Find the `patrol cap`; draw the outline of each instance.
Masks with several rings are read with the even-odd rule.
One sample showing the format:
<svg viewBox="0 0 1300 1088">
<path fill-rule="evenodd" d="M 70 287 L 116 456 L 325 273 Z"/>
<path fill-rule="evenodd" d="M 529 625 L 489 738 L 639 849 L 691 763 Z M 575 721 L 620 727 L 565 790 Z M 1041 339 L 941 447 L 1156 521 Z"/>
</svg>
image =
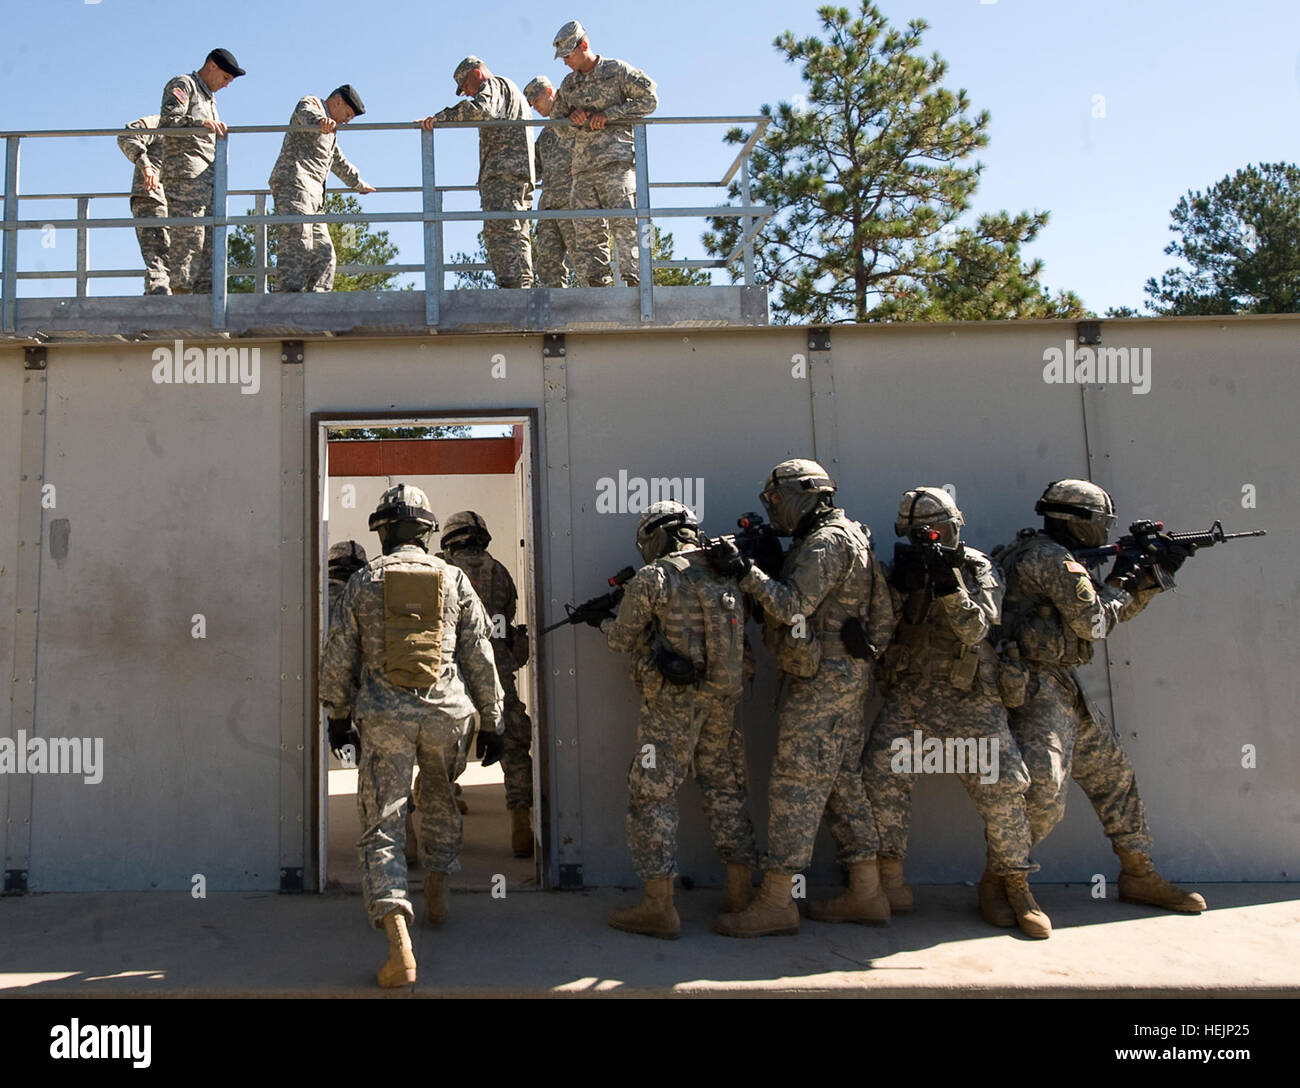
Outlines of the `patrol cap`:
<svg viewBox="0 0 1300 1088">
<path fill-rule="evenodd" d="M 483 60 L 473 55 L 465 57 L 457 66 L 453 75 L 456 91 L 459 93 L 464 80 L 474 69 L 485 66 Z"/>
<path fill-rule="evenodd" d="M 587 32 L 580 22 L 573 20 L 563 25 L 557 33 L 553 43 L 555 47 L 555 57 L 560 60 L 573 52 L 581 41 L 587 38 Z"/>
<path fill-rule="evenodd" d="M 528 82 L 524 88 L 524 96 L 526 101 L 531 103 L 533 99 L 545 89 L 553 89 L 553 85 L 549 78 L 544 75 L 538 75 Z"/>
<path fill-rule="evenodd" d="M 231 52 L 223 48 L 219 48 L 211 51 L 204 61 L 212 61 L 223 71 L 235 77 L 246 75 L 245 70 L 239 66 L 235 58 Z"/>
<path fill-rule="evenodd" d="M 360 96 L 350 84 L 343 84 L 330 93 L 328 97 L 339 96 L 353 111 L 355 116 L 360 116 L 365 113 L 364 105 Z"/>
</svg>

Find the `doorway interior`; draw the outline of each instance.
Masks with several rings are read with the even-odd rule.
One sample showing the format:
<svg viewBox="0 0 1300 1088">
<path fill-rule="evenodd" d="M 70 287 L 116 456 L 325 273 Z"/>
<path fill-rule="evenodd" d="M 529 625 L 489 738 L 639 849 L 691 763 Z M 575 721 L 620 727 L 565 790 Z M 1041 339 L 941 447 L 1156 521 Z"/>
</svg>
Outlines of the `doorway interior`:
<svg viewBox="0 0 1300 1088">
<path fill-rule="evenodd" d="M 451 889 L 490 891 L 503 875 L 509 890 L 538 889 L 544 860 L 545 799 L 542 781 L 538 680 L 534 662 L 537 629 L 534 621 L 538 579 L 534 558 L 536 442 L 536 413 L 532 410 L 384 417 L 337 414 L 314 416 L 318 472 L 318 595 L 317 656 L 328 631 L 328 550 L 335 542 L 358 541 L 371 559 L 381 554 L 378 538 L 368 527 L 368 519 L 384 490 L 397 483 L 409 483 L 426 491 L 440 524 L 454 511 L 474 510 L 484 518 L 492 537 L 488 550 L 511 574 L 519 595 L 514 624 L 526 624 L 534 647 L 528 663 L 516 674 L 518 692 L 533 722 L 533 858 L 514 858 L 511 848 L 511 828 L 501 765 L 482 766 L 471 743 L 469 763 L 458 781 L 465 806 L 461 871 L 451 878 Z M 356 770 L 341 763 L 321 740 L 317 782 L 319 889 L 360 890 L 359 823 L 356 808 Z M 409 886 L 415 891 L 426 875 L 418 862 L 409 866 Z M 435 533 L 430 550 L 438 550 L 439 534 Z"/>
</svg>

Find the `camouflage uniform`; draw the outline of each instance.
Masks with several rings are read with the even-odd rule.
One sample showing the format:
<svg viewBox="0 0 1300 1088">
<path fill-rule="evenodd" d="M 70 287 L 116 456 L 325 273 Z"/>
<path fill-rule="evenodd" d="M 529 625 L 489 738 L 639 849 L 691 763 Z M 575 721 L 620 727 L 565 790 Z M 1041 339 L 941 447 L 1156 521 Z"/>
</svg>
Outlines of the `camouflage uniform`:
<svg viewBox="0 0 1300 1088">
<path fill-rule="evenodd" d="M 505 694 L 504 709 L 505 726 L 504 745 L 501 760 L 504 776 L 507 808 L 529 808 L 532 804 L 533 783 L 531 754 L 532 726 L 525 706 L 518 696 L 515 672 L 523 665 L 515 663 L 510 637 L 517 607 L 517 590 L 508 570 L 482 547 L 470 546 L 437 553 L 439 557 L 465 572 L 486 611 L 490 627 L 495 627 L 499 618 L 505 629 L 505 637 L 491 639 L 498 675 Z"/>
<path fill-rule="evenodd" d="M 589 124 L 576 130 L 572 164 L 571 206 L 575 209 L 634 209 L 636 205 L 635 159 L 632 124 L 622 123 L 651 114 L 657 107 L 656 82 L 621 60 L 599 57 L 594 68 L 588 73 L 573 71 L 565 77 L 558 91 L 551 116 L 556 119 L 568 117 L 573 111 L 604 112 L 609 122 L 601 132 L 591 131 Z M 639 255 L 636 220 L 628 216 L 607 221 L 589 218 L 574 220 L 575 241 L 580 255 L 580 276 L 591 287 L 611 284 L 608 234 L 612 234 L 618 250 L 622 278 L 631 286 L 639 283 Z"/>
<path fill-rule="evenodd" d="M 998 745 L 998 777 L 994 782 L 982 783 L 979 771 L 958 774 L 985 824 L 990 870 L 999 875 L 1037 870 L 1029 861 L 1030 833 L 1023 797 L 1030 779 L 1009 729 L 998 686 L 998 657 L 987 636 L 998 621 L 1003 587 L 995 567 L 984 554 L 966 545 L 956 593 L 932 598 L 928 587 L 899 597 L 900 620 L 893 645 L 885 655 L 882 669 L 889 682 L 889 693 L 872 729 L 864 760 L 865 784 L 879 836 L 881 856 L 900 860 L 906 856 L 915 773 L 893 770 L 895 739 L 904 738 L 911 747 L 917 729 L 925 738 L 989 739 Z"/>
<path fill-rule="evenodd" d="M 131 215 L 137 219 L 164 218 L 168 215 L 166 195 L 160 181 L 157 188 L 150 190 L 145 183 L 142 170 L 147 166 L 161 173 L 162 142 L 149 131 L 158 128 L 159 114 L 132 120 L 125 127 L 137 131 L 137 135 L 119 135 L 117 142 L 124 155 L 135 164 L 130 201 Z M 168 231 L 166 227 L 137 227 L 136 232 L 145 268 L 145 294 L 170 294 L 167 266 Z"/>
<path fill-rule="evenodd" d="M 211 131 L 162 139 L 162 181 L 171 217 L 200 217 L 212 214 L 216 136 Z M 203 294 L 212 291 L 212 230 L 202 225 L 170 227 L 167 266 L 173 292 Z M 196 73 L 174 77 L 164 88 L 159 127 L 198 127 L 204 120 L 219 121 L 214 95 Z"/>
<path fill-rule="evenodd" d="M 837 858 L 845 866 L 875 857 L 879 844 L 872 811 L 863 783 L 864 709 L 871 678 L 871 663 L 848 654 L 839 632 L 848 617 L 862 617 L 869 641 L 879 647 L 888 643 L 894 628 L 893 609 L 883 571 L 870 549 L 870 534 L 836 507 L 816 513 L 804 535 L 795 537 L 778 580 L 771 579 L 754 564 L 740 586 L 755 597 L 766 614 L 765 641 L 791 679 L 780 700 L 777 749 L 771 771 L 768 870 L 795 874 L 810 864 L 816 835 L 824 811 L 837 845 Z M 815 641 L 820 647 L 820 661 L 814 665 L 807 657 Z M 793 627 L 803 623 L 807 636 L 798 638 Z"/>
<path fill-rule="evenodd" d="M 706 603 L 711 597 L 731 595 L 738 610 L 741 606 L 735 582 L 712 572 L 703 552 L 692 545 L 644 565 L 626 586 L 617 616 L 600 625 L 612 649 L 632 652 L 631 675 L 642 696 L 635 751 L 628 775 L 627 837 L 635 873 L 644 881 L 673 877 L 677 872 L 678 790 L 694 771 L 715 848 L 724 861 L 752 867 L 756 861 L 753 827 L 746 808 L 747 794 L 743 737 L 734 717 L 743 686 L 744 638 L 743 619 L 710 638 Z M 689 659 L 705 676 L 693 684 L 667 683 L 653 657 L 660 646 Z M 706 646 L 713 646 L 718 660 L 707 662 Z"/>
<path fill-rule="evenodd" d="M 487 617 L 465 574 L 410 543 L 373 561 L 351 578 L 339 600 L 320 665 L 319 698 L 333 718 L 351 715 L 362 739 L 358 786 L 363 891 L 368 916 L 377 929 L 390 911 L 401 911 L 410 922 L 414 914 L 407 892 L 404 817 L 415 761 L 422 767 L 417 800 L 422 858 L 426 868 L 445 873 L 458 871 L 463 823 L 455 802 L 453 779 L 463 762 L 476 709 L 487 729 L 494 728 L 500 717 L 503 694 L 492 658 Z M 439 679 L 427 689 L 398 686 L 387 677 L 384 577 L 389 572 L 427 570 L 442 573 L 441 669 Z"/>
<path fill-rule="evenodd" d="M 1027 699 L 1021 707 L 1010 711 L 1010 722 L 1032 780 L 1025 798 L 1034 843 L 1043 839 L 1063 818 L 1069 779 L 1073 777 L 1087 794 L 1116 849 L 1149 854 L 1151 843 L 1144 807 L 1137 791 L 1133 768 L 1111 724 L 1084 695 L 1075 667 L 1093 660 L 1093 642 L 1105 637 L 1116 624 L 1139 614 L 1159 590 L 1157 586 L 1138 589 L 1133 595 L 1095 580 L 1069 550 L 1046 533 L 1024 530 L 1012 545 L 994 553 L 1006 579 L 1003 636 L 1016 641 L 1029 672 Z"/>
<path fill-rule="evenodd" d="M 324 100 L 313 96 L 304 96 L 298 103 L 289 121 L 290 125 L 311 127 L 285 133 L 280 153 L 269 179 L 276 214 L 306 215 L 324 212 L 326 175 L 332 172 L 352 189 L 359 191 L 368 187 L 357 170 L 338 148 L 336 132 L 323 133 L 318 126 L 329 117 Z M 276 281 L 276 290 L 283 292 L 316 291 L 332 291 L 335 274 L 336 256 L 327 224 L 323 223 L 279 224 Z"/>
<path fill-rule="evenodd" d="M 572 173 L 571 169 L 575 132 L 557 125 L 545 128 L 536 140 L 537 173 L 542 185 L 539 210 L 566 210 L 571 208 Z M 537 222 L 535 245 L 536 255 L 536 279 L 540 286 L 558 288 L 567 287 L 565 260 L 567 255 L 575 274 L 581 276 L 578 245 L 574 231 L 575 220 L 544 219 Z M 579 278 L 580 286 L 586 282 Z"/>
<path fill-rule="evenodd" d="M 480 166 L 478 179 L 481 207 L 484 211 L 531 211 L 534 182 L 534 153 L 531 127 L 481 128 L 479 132 Z M 533 286 L 533 268 L 528 218 L 484 220 L 484 243 L 497 285 L 502 288 L 527 288 Z M 492 76 L 486 80 L 474 98 L 439 111 L 435 116 L 439 121 L 531 120 L 529 108 L 519 88 L 506 77 Z"/>
</svg>

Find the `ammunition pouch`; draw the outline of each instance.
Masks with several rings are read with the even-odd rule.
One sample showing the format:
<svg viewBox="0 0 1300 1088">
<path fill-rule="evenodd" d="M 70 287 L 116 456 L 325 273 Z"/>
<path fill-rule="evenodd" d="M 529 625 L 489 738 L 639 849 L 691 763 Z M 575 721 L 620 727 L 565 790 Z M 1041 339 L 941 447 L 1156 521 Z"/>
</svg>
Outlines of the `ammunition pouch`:
<svg viewBox="0 0 1300 1088">
<path fill-rule="evenodd" d="M 704 678 L 704 671 L 698 668 L 689 658 L 677 653 L 666 646 L 661 646 L 656 649 L 654 656 L 654 664 L 665 681 L 676 686 L 687 686 L 697 683 Z"/>
<path fill-rule="evenodd" d="M 429 688 L 437 682 L 441 671 L 444 580 L 441 570 L 423 569 L 419 570 L 387 570 L 384 575 L 385 657 L 385 674 L 389 681 L 400 687 L 412 689 Z"/>
<path fill-rule="evenodd" d="M 1002 658 L 999 662 L 997 681 L 998 690 L 1004 707 L 1014 709 L 1024 705 L 1028 692 L 1029 670 L 1021 661 L 1009 658 Z"/>
</svg>

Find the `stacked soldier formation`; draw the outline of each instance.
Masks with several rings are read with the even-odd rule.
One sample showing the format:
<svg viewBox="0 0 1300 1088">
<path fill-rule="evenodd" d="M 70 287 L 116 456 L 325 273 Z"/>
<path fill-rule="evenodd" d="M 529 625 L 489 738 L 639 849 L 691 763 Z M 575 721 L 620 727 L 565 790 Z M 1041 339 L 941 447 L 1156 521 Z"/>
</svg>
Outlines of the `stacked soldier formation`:
<svg viewBox="0 0 1300 1088">
<path fill-rule="evenodd" d="M 331 171 L 357 192 L 365 194 L 374 192 L 337 146 L 336 128 L 365 113 L 361 97 L 346 83 L 331 93 L 324 101 L 314 96 L 301 97 L 289 121 L 296 128 L 285 134 L 282 147 L 269 179 L 276 214 L 291 215 L 320 214 L 324 209 L 326 177 Z M 332 291 L 337 258 L 326 223 L 280 224 L 275 288 L 280 292 Z"/>
<path fill-rule="evenodd" d="M 440 925 L 447 915 L 446 875 L 459 869 L 462 823 L 455 801 L 454 780 L 464 766 L 475 712 L 483 729 L 501 731 L 502 694 L 492 653 L 489 621 L 465 574 L 428 553 L 428 542 L 438 525 L 423 491 L 400 483 L 385 492 L 369 521 L 385 552 L 350 578 L 337 602 L 320 666 L 319 699 L 328 714 L 332 738 L 349 719 L 360 739 L 357 803 L 362 835 L 360 846 L 364 903 L 372 925 L 386 930 L 390 955 L 377 974 L 381 987 L 410 985 L 417 977 L 409 930 L 414 914 L 407 891 L 404 818 L 416 760 L 421 766 L 418 801 L 422 858 L 429 873 L 423 885 L 429 922 Z"/>
<path fill-rule="evenodd" d="M 178 135 L 161 139 L 163 144 L 161 179 L 171 217 L 203 217 L 213 213 L 215 134 L 225 135 L 226 127 L 219 119 L 214 96 L 235 78 L 246 74 L 229 51 L 220 48 L 209 53 L 202 67 L 189 75 L 180 75 L 169 81 L 163 90 L 159 129 L 204 127 L 208 133 Z M 212 230 L 202 225 L 171 227 L 169 231 L 167 266 L 171 293 L 177 294 L 212 292 Z"/>
<path fill-rule="evenodd" d="M 159 114 L 132 120 L 126 125 L 136 134 L 120 136 L 117 141 L 120 149 L 135 166 L 131 191 L 130 206 L 133 217 L 138 219 L 165 218 L 168 214 L 166 195 L 161 182 L 162 140 L 154 134 L 160 119 Z M 167 267 L 168 229 L 164 227 L 137 227 L 136 232 L 145 268 L 145 295 L 170 294 L 170 283 Z"/>
<path fill-rule="evenodd" d="M 677 792 L 693 771 L 698 781 L 714 845 L 727 867 L 727 889 L 722 911 L 740 911 L 749 903 L 756 856 L 753 827 L 748 812 L 743 738 L 735 716 L 742 692 L 746 646 L 742 597 L 734 579 L 714 574 L 701 547 L 698 521 L 681 503 L 666 501 L 652 504 L 638 519 L 637 546 L 646 563 L 627 584 L 616 616 L 592 615 L 587 621 L 604 632 L 611 648 L 632 653 L 631 674 L 642 696 L 635 750 L 628 776 L 627 838 L 635 872 L 645 885 L 644 900 L 636 906 L 612 912 L 608 924 L 620 930 L 673 940 L 680 934 L 680 920 L 673 903 L 673 883 L 677 870 Z"/>
<path fill-rule="evenodd" d="M 531 129 L 523 125 L 479 129 L 480 167 L 477 181 L 483 211 L 524 212 L 531 210 L 534 181 L 534 155 Z M 418 123 L 429 132 L 437 122 L 485 120 L 528 120 L 528 109 L 522 92 L 512 80 L 492 75 L 486 64 L 476 56 L 467 56 L 457 66 L 453 74 L 457 94 L 469 96 L 469 101 L 439 111 Z M 525 288 L 533 286 L 533 271 L 528 219 L 485 219 L 483 231 L 484 244 L 498 288 Z"/>
<path fill-rule="evenodd" d="M 593 53 L 583 25 L 573 20 L 562 27 L 554 40 L 556 58 L 562 58 L 572 72 L 564 79 L 554 99 L 551 117 L 569 119 L 577 129 L 572 161 L 571 208 L 576 209 L 636 209 L 635 156 L 631 120 L 648 115 L 657 108 L 656 84 L 644 73 L 622 61 Z M 580 264 L 579 279 L 589 287 L 611 284 L 608 235 L 612 234 L 618 253 L 621 274 L 627 285 L 639 284 L 639 256 L 636 221 L 630 216 L 609 219 L 578 218 L 573 224 Z"/>
<path fill-rule="evenodd" d="M 535 841 L 531 822 L 532 796 L 531 721 L 518 694 L 515 674 L 528 660 L 528 635 L 525 627 L 514 625 L 517 603 L 517 589 L 507 569 L 485 551 L 492 538 L 484 520 L 476 511 L 458 511 L 447 518 L 442 532 L 440 557 L 466 574 L 486 610 L 493 629 L 491 642 L 498 676 L 504 692 L 504 735 L 497 745 L 495 733 L 480 731 L 480 757 L 485 767 L 500 759 L 505 781 L 506 805 L 511 814 L 511 844 L 514 857 L 531 857 Z"/>
</svg>

